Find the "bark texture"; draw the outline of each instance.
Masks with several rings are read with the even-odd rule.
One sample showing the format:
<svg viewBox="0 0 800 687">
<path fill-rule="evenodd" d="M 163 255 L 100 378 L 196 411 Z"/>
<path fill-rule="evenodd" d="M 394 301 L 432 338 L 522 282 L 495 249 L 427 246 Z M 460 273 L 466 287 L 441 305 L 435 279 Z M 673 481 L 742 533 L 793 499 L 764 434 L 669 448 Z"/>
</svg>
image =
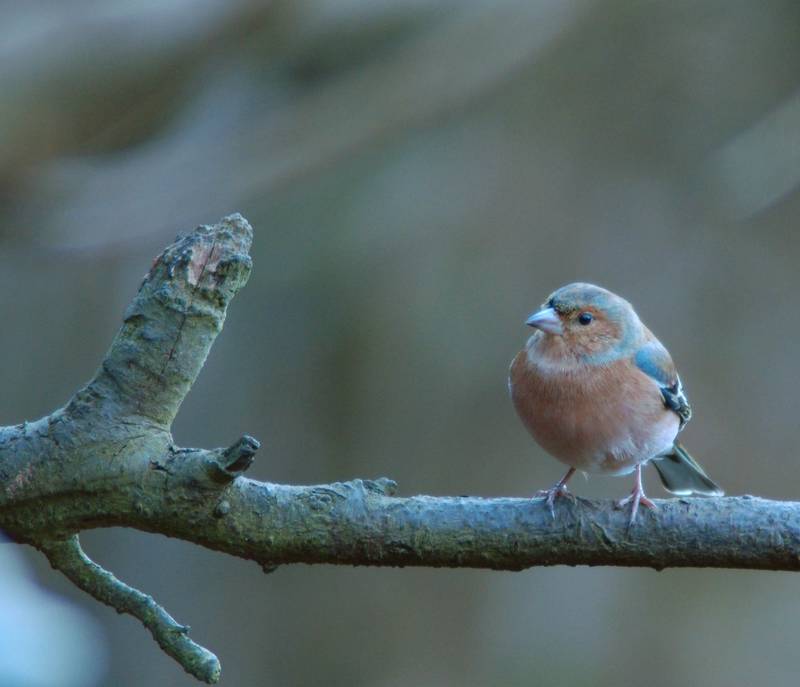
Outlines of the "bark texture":
<svg viewBox="0 0 800 687">
<path fill-rule="evenodd" d="M 39 547 L 54 567 L 98 600 L 139 619 L 164 650 L 201 681 L 216 682 L 220 675 L 220 662 L 148 595 L 129 587 L 89 559 L 81 549 L 77 533 L 94 527 L 125 526 L 175 537 L 260 563 L 267 573 L 287 563 L 322 563 L 351 565 L 465 567 L 516 570 L 545 564 L 800 570 L 800 503 L 769 501 L 753 497 L 660 500 L 658 512 L 643 512 L 634 526 L 628 527 L 628 511 L 615 509 L 611 502 L 559 499 L 554 518 L 541 499 L 456 497 L 396 497 L 396 483 L 386 478 L 310 486 L 288 486 L 253 481 L 243 477 L 260 444 L 246 435 L 224 449 L 191 449 L 175 447 L 169 427 L 223 325 L 228 303 L 249 278 L 252 229 L 241 215 L 231 215 L 212 227 L 201 227 L 174 242 L 154 262 L 124 317 L 124 322 L 94 379 L 64 406 L 43 419 L 0 429 L 0 527 L 15 541 Z"/>
</svg>

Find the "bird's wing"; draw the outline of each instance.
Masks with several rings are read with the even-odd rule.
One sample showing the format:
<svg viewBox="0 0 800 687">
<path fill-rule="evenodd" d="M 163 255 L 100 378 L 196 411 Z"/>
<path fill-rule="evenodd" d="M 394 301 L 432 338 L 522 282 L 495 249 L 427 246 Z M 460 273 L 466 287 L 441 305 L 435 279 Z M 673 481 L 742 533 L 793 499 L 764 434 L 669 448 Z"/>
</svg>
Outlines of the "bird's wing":
<svg viewBox="0 0 800 687">
<path fill-rule="evenodd" d="M 656 382 L 662 395 L 665 407 L 676 413 L 680 419 L 681 429 L 690 420 L 692 413 L 690 405 L 683 390 L 682 385 L 674 364 L 668 352 L 660 342 L 654 338 L 642 346 L 634 355 L 634 361 L 637 367 Z"/>
</svg>

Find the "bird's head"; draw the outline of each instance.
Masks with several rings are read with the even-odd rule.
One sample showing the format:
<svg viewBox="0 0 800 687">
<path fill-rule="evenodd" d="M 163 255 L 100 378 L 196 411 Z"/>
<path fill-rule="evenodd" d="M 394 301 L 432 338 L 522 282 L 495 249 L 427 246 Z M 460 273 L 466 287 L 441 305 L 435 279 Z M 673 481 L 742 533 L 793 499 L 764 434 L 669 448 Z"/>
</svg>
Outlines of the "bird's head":
<svg viewBox="0 0 800 687">
<path fill-rule="evenodd" d="M 623 355 L 633 348 L 641 327 L 636 313 L 628 302 L 606 289 L 587 283 L 573 283 L 560 288 L 551 294 L 541 308 L 526 320 L 526 324 L 540 331 L 541 343 L 553 353 L 567 354 L 588 362 L 603 362 Z"/>
</svg>

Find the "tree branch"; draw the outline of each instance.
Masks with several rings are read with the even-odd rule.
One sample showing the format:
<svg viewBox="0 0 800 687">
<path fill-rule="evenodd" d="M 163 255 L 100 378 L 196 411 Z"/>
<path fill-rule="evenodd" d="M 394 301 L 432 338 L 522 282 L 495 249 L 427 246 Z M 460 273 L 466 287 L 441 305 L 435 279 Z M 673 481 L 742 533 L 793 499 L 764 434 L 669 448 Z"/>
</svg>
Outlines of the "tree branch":
<svg viewBox="0 0 800 687">
<path fill-rule="evenodd" d="M 81 547 L 76 534 L 64 540 L 42 542 L 39 547 L 47 557 L 53 568 L 60 571 L 78 587 L 103 603 L 112 607 L 120 613 L 127 613 L 138 619 L 151 633 L 161 648 L 178 662 L 188 673 L 207 683 L 214 683 L 219 680 L 221 669 L 218 659 L 210 652 L 188 638 L 189 627 L 177 623 L 152 597 L 125 584 L 86 556 Z"/>
<path fill-rule="evenodd" d="M 152 264 L 97 375 L 66 406 L 37 421 L 0 429 L 0 527 L 18 542 L 36 546 L 78 586 L 106 604 L 140 619 L 166 652 L 197 678 L 213 683 L 220 677 L 217 658 L 191 641 L 181 626 L 148 596 L 127 586 L 82 554 L 76 533 L 94 527 L 126 526 L 179 538 L 259 563 L 267 573 L 279 565 L 300 562 L 356 565 L 462 567 L 516 570 L 539 565 L 602 565 L 663 567 L 718 567 L 800 571 L 800 503 L 776 502 L 751 497 L 661 500 L 657 513 L 643 512 L 634 527 L 629 527 L 627 514 L 608 503 L 565 498 L 558 502 L 554 519 L 540 499 L 456 497 L 394 497 L 396 484 L 386 478 L 301 487 L 257 482 L 243 477 L 260 444 L 246 435 L 226 449 L 190 449 L 175 447 L 169 428 L 222 326 L 228 303 L 249 278 L 252 229 L 240 215 L 232 215 L 213 227 L 201 227 L 172 244 Z"/>
</svg>

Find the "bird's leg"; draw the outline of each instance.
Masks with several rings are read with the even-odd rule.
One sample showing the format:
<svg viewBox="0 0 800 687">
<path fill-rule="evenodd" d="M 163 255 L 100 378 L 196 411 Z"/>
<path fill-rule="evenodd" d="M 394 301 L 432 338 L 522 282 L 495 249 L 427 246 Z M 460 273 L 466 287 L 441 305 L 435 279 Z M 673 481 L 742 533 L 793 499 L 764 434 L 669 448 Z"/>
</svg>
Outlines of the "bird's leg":
<svg viewBox="0 0 800 687">
<path fill-rule="evenodd" d="M 570 468 L 563 478 L 552 487 L 549 489 L 537 491 L 534 497 L 545 497 L 547 506 L 549 507 L 552 516 L 555 520 L 554 504 L 556 497 L 566 495 L 569 493 L 567 489 L 566 484 L 576 471 L 576 468 Z"/>
<path fill-rule="evenodd" d="M 629 526 L 634 524 L 638 510 L 640 504 L 645 507 L 652 509 L 658 508 L 655 503 L 646 497 L 642 484 L 642 465 L 640 462 L 635 469 L 635 484 L 634 488 L 629 496 L 624 498 L 617 502 L 617 507 L 621 508 L 631 503 L 631 513 Z"/>
</svg>

